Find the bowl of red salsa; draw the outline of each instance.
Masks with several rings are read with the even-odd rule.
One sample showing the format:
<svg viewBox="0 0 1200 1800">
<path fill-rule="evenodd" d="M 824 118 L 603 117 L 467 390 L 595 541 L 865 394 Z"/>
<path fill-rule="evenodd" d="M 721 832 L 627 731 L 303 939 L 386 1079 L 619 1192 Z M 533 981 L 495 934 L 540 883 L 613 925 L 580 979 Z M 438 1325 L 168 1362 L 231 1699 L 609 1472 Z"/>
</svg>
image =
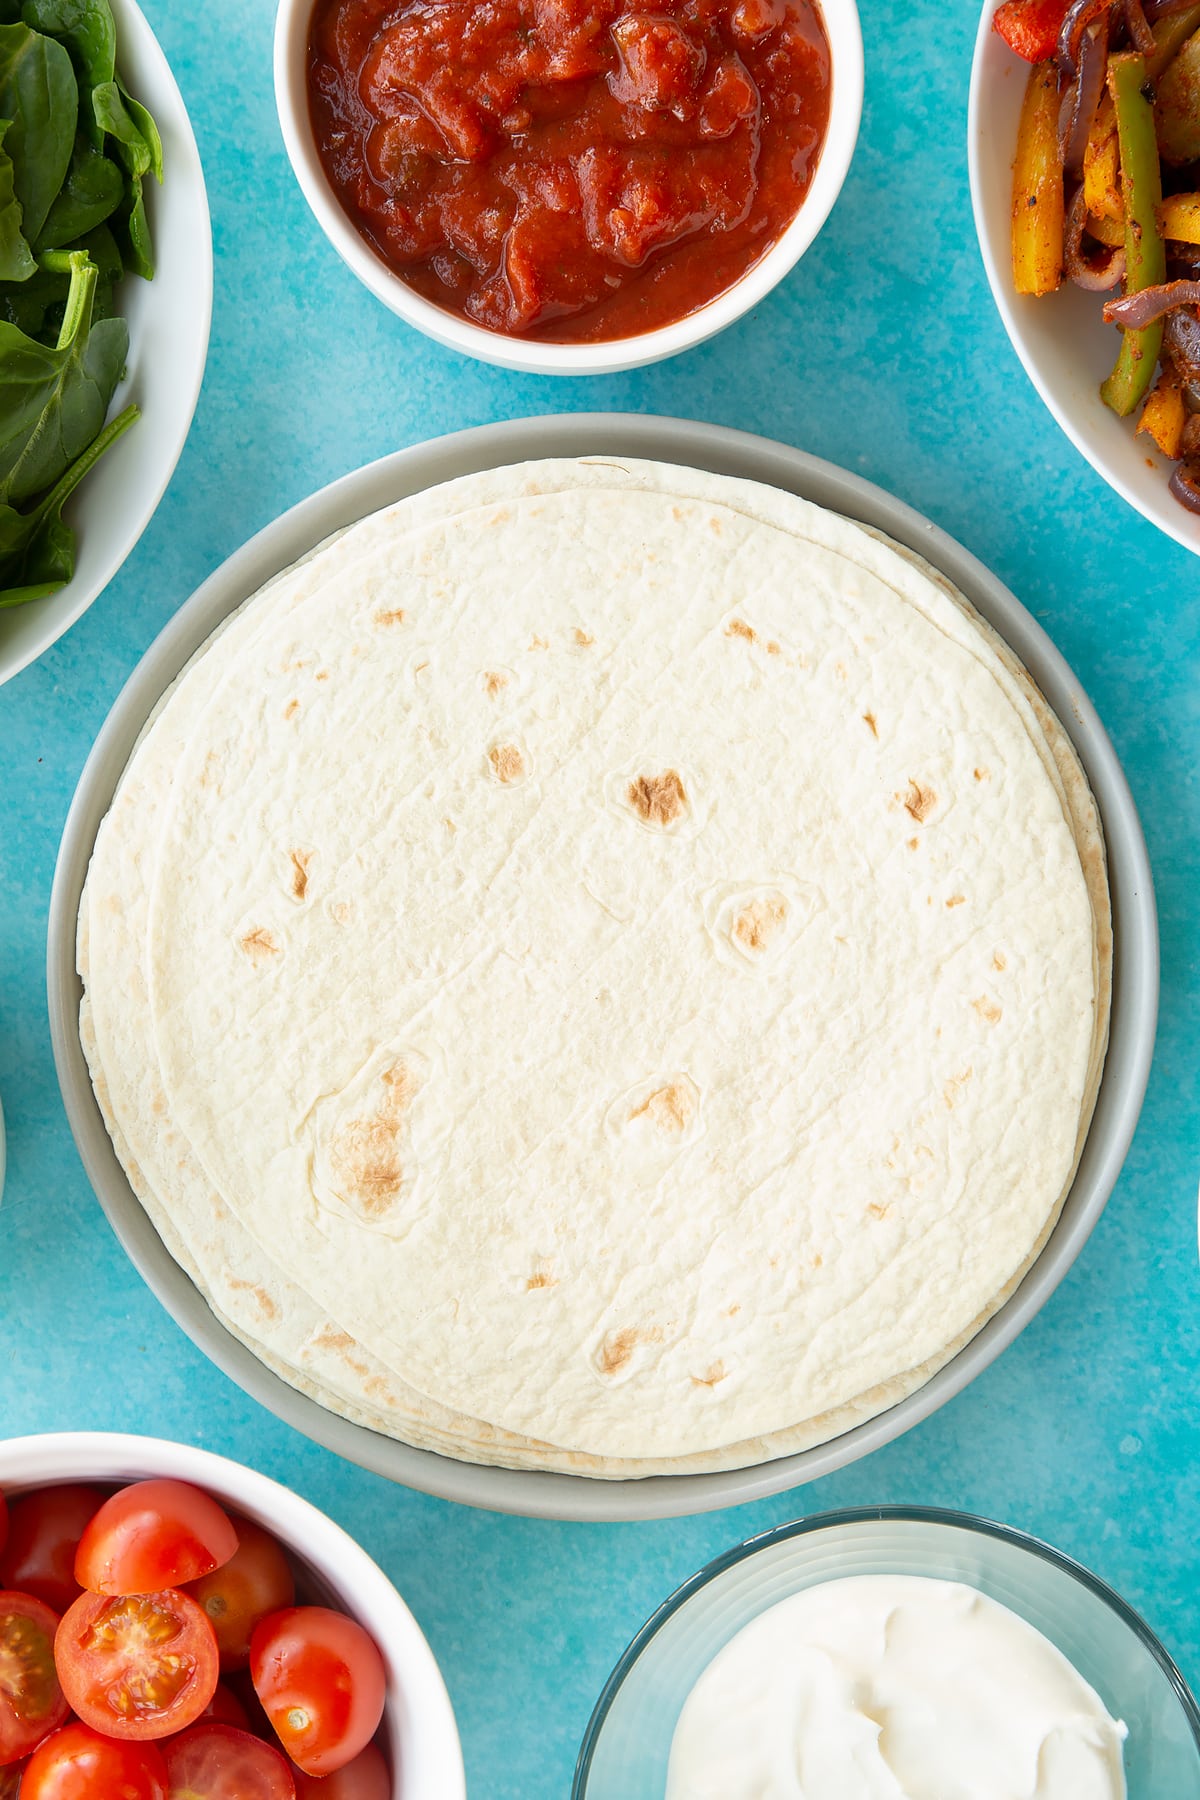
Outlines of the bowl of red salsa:
<svg viewBox="0 0 1200 1800">
<path fill-rule="evenodd" d="M 820 230 L 841 189 L 856 143 L 864 87 L 861 34 L 855 0 L 629 0 L 279 0 L 275 49 L 276 95 L 287 151 L 315 218 L 349 267 L 391 309 L 438 341 L 482 360 L 543 373 L 606 373 L 658 360 L 704 340 L 751 308 L 790 271 Z"/>
</svg>

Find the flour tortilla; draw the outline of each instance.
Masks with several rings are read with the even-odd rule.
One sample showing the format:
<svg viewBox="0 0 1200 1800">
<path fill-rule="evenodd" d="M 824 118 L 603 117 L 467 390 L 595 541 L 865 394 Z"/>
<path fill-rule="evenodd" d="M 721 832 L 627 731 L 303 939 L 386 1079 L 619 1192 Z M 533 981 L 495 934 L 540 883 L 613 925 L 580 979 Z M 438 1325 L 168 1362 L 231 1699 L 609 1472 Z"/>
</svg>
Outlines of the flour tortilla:
<svg viewBox="0 0 1200 1800">
<path fill-rule="evenodd" d="M 876 1385 L 876 1395 L 878 1403 L 871 1410 L 878 1410 L 878 1404 L 887 1404 L 891 1398 L 898 1397 L 897 1382 L 902 1388 L 905 1380 L 903 1375 L 894 1374 L 885 1382 Z M 765 497 L 767 506 L 773 505 L 784 497 L 771 495 L 769 490 L 748 490 L 762 505 L 761 497 Z M 1068 772 L 1074 774 L 1074 784 L 1077 790 L 1083 787 L 1078 777 L 1077 765 L 1073 765 L 1069 757 L 1062 757 L 1061 748 L 1058 753 Z M 1102 1043 L 1102 1031 L 1098 1029 L 1092 1034 L 1090 1063 L 1094 1064 L 1097 1059 L 1097 1045 Z M 783 1447 L 790 1448 L 798 1447 L 795 1439 L 798 1434 L 801 1438 L 805 1435 L 804 1427 L 797 1428 L 793 1426 L 784 1428 L 792 1433 L 792 1440 Z M 527 490 L 530 484 L 530 478 L 527 472 L 504 472 L 511 476 L 515 474 L 517 478 L 516 485 L 521 485 Z M 923 1377 L 936 1363 L 938 1353 L 935 1352 L 933 1360 L 926 1368 L 919 1371 L 912 1371 L 914 1386 L 916 1380 Z M 861 533 L 857 534 L 858 542 L 855 546 L 855 555 L 864 556 L 864 546 L 866 542 Z M 1086 1101 L 1087 1089 L 1092 1085 L 1091 1080 L 1092 1071 L 1090 1066 L 1085 1075 L 1083 1086 L 1083 1093 Z M 1045 756 L 1046 745 L 1043 738 L 1041 747 L 1043 758 L 1043 770 L 1045 774 L 1049 775 L 1049 760 Z M 646 480 L 644 471 L 633 469 L 629 471 L 630 479 L 635 480 Z M 745 490 L 745 484 L 738 484 L 726 483 L 721 485 L 727 492 L 734 488 Z M 894 565 L 896 559 L 893 552 L 884 548 L 883 555 L 886 562 L 889 558 Z M 862 1401 L 864 1396 L 860 1395 L 851 1397 L 847 1403 L 852 1409 L 857 1401 Z M 789 505 L 789 510 L 798 513 L 802 507 L 802 503 L 794 503 L 794 506 L 785 501 L 785 505 Z M 673 471 L 664 471 L 665 476 L 669 478 L 678 476 L 683 472 Z M 1080 1127 L 1086 1122 L 1082 1116 L 1084 1110 L 1090 1111 L 1090 1103 L 1085 1108 L 1081 1106 Z M 261 602 L 258 607 L 249 609 L 251 614 L 257 610 L 266 612 L 266 608 Z M 595 480 L 595 471 L 588 469 L 585 479 Z M 810 1421 L 814 1430 L 820 1430 L 821 1420 Z M 967 1323 L 966 1329 L 968 1333 L 973 1329 L 975 1321 L 973 1320 Z M 742 1457 L 742 1451 L 735 1445 L 733 1455 Z M 1008 1286 L 1016 1279 L 1020 1271 L 1019 1269 L 1016 1274 L 1010 1276 Z M 718 1386 L 723 1385 L 726 1378 L 723 1376 L 713 1385 Z M 392 1359 L 396 1360 L 397 1352 L 393 1344 L 392 1349 Z M 741 637 L 736 632 L 734 636 L 739 636 L 741 644 L 750 641 Z M 1062 742 L 1061 732 L 1056 733 L 1060 747 Z M 687 478 L 689 482 L 695 482 L 696 478 L 689 474 Z M 352 532 L 346 546 L 348 550 L 350 541 L 356 536 Z M 428 1385 L 434 1385 L 427 1374 L 425 1380 Z M 944 1354 L 949 1354 L 949 1347 L 943 1344 Z M 956 612 L 956 619 L 961 620 L 961 610 Z M 1096 936 L 1095 926 L 1093 921 L 1092 936 Z M 288 1315 L 289 1309 L 285 1308 L 279 1309 Z M 826 1430 L 824 1435 L 832 1435 L 831 1430 Z M 406 1360 L 403 1365 L 407 1372 L 408 1364 Z M 346 1340 L 346 1334 L 341 1333 L 342 1340 Z M 269 1289 L 262 1289 L 261 1292 L 265 1292 L 269 1295 Z M 470 1454 L 472 1449 L 468 1446 L 466 1453 Z M 154 1133 L 152 1132 L 150 1141 L 154 1141 Z M 100 861 L 100 854 L 98 846 L 98 864 Z M 1097 1008 L 1097 1017 L 1102 1009 Z M 872 545 L 870 550 L 874 551 L 876 547 Z M 813 509 L 803 509 L 808 513 Z M 1096 859 L 1093 854 L 1092 858 L 1093 864 Z M 1061 791 L 1058 798 L 1063 799 Z M 1048 1230 L 1048 1221 L 1044 1228 Z M 336 1331 L 331 1335 L 336 1338 Z M 853 1422 L 848 1417 L 846 1422 Z M 344 1406 L 339 1410 L 347 1410 Z M 411 1435 L 406 1431 L 403 1435 Z M 502 1451 L 504 1447 L 502 1443 L 500 1447 Z M 483 1427 L 484 1431 L 487 1432 L 487 1427 Z M 838 1426 L 835 1428 L 844 1428 L 844 1426 Z M 1050 1215 L 1046 1215 L 1049 1222 Z M 998 1290 L 1003 1293 L 1005 1289 Z M 1097 837 L 1094 842 L 1099 842 Z M 611 470 L 607 474 L 611 476 Z M 703 1379 L 699 1385 L 703 1385 Z M 749 1445 L 742 1448 L 750 1448 Z M 392 610 L 403 610 L 399 608 Z M 335 1354 L 335 1361 L 338 1359 Z M 1050 1211 L 1053 1213 L 1054 1207 Z M 845 528 L 850 530 L 853 528 Z M 1106 1007 L 1104 1010 L 1106 1015 Z M 978 1322 L 982 1322 L 981 1318 Z M 437 1445 L 433 1447 L 441 1447 Z"/>
</svg>

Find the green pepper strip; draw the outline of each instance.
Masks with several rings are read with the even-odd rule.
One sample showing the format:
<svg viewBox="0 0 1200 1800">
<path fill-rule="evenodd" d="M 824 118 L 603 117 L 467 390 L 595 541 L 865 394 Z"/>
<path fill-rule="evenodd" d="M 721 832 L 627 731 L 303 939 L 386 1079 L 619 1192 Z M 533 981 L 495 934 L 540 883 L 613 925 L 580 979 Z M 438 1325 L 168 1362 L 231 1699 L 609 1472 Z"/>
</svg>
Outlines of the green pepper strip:
<svg viewBox="0 0 1200 1800">
<path fill-rule="evenodd" d="M 1127 295 L 1164 282 L 1166 273 L 1165 249 L 1157 227 L 1155 209 L 1161 202 L 1161 173 L 1152 106 L 1144 91 L 1146 80 L 1145 60 L 1138 54 L 1122 54 L 1109 58 L 1108 81 L 1116 113 L 1120 150 L 1122 187 L 1126 214 L 1126 269 L 1124 291 Z M 1162 344 L 1163 324 L 1160 320 L 1141 330 L 1125 330 L 1116 367 L 1100 389 L 1103 402 L 1120 416 L 1129 416 L 1147 392 L 1155 373 Z"/>
</svg>

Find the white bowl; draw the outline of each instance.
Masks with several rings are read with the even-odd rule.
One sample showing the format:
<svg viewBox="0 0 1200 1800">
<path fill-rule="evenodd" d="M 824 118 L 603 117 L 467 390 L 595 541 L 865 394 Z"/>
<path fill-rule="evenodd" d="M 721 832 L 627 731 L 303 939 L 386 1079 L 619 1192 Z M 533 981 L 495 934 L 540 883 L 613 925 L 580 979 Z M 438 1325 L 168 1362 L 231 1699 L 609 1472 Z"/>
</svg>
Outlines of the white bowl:
<svg viewBox="0 0 1200 1800">
<path fill-rule="evenodd" d="M 990 26 L 998 0 L 985 0 L 976 44 L 971 81 L 968 132 L 970 181 L 976 228 L 989 283 L 1007 333 L 1030 378 L 1062 429 L 1100 476 L 1135 509 L 1186 548 L 1200 553 L 1200 515 L 1191 514 L 1167 492 L 1173 464 L 1159 453 L 1147 434 L 1135 435 L 1136 419 L 1119 419 L 1100 399 L 1099 386 L 1114 365 L 1120 342 L 1118 331 L 1102 322 L 1103 295 L 1087 293 L 1066 282 L 1058 294 L 1039 298 L 1015 294 L 1011 265 L 1011 212 L 1012 172 L 1019 116 L 1029 66 L 1009 50 Z"/>
<path fill-rule="evenodd" d="M 663 1604 L 626 1650 L 597 1703 L 579 1756 L 571 1800 L 662 1800 L 672 1737 L 685 1699 L 707 1666 L 736 1633 L 774 1604 L 823 1582 L 850 1576 L 903 1575 L 968 1583 L 1017 1614 L 1059 1648 L 1128 1730 L 1124 1757 L 1130 1800 L 1200 1800 L 1200 1710 L 1172 1659 L 1144 1621 L 1097 1577 L 1056 1550 L 1022 1533 L 964 1514 L 922 1508 L 880 1507 L 825 1514 L 778 1527 L 728 1551 L 694 1576 Z"/>
<path fill-rule="evenodd" d="M 113 399 L 110 418 L 135 401 L 143 415 L 86 477 L 64 514 L 77 533 L 77 560 L 74 578 L 55 595 L 0 613 L 0 684 L 17 674 L 60 637 L 83 614 L 117 572 L 149 523 L 183 449 L 198 398 L 207 354 L 212 307 L 213 273 L 211 229 L 204 180 L 194 136 L 179 90 L 164 55 L 135 0 L 111 0 L 118 29 L 118 67 L 133 94 L 152 110 L 163 140 L 165 180 L 161 188 L 148 179 L 145 190 L 158 270 L 151 283 L 131 274 L 120 285 L 117 308 L 131 329 L 128 370 Z"/>
<path fill-rule="evenodd" d="M 552 343 L 492 332 L 438 307 L 394 274 L 361 236 L 341 206 L 322 168 L 311 128 L 306 77 L 308 35 L 314 0 L 279 0 L 275 34 L 275 95 L 285 146 L 305 198 L 326 236 L 351 271 L 391 310 L 436 341 L 484 362 L 533 373 L 574 375 L 614 373 L 661 360 L 702 342 L 747 312 L 787 275 L 815 238 L 836 201 L 852 159 L 860 122 L 864 81 L 862 39 L 856 0 L 820 0 L 831 49 L 832 87 L 829 128 L 814 179 L 798 214 L 771 250 L 735 284 L 699 310 L 670 325 L 640 335 L 588 344 Z"/>
<path fill-rule="evenodd" d="M 384 1573 L 338 1525 L 287 1488 L 242 1465 L 200 1449 L 155 1438 L 93 1432 L 64 1432 L 0 1441 L 0 1488 L 6 1495 L 71 1481 L 124 1482 L 153 1476 L 181 1479 L 198 1485 L 278 1537 L 302 1572 L 312 1599 L 334 1606 L 355 1618 L 371 1635 L 383 1656 L 388 1682 L 382 1732 L 384 1750 L 393 1773 L 393 1800 L 465 1800 L 465 1779 L 458 1735 L 448 1695 L 434 1657 L 410 1612 Z"/>
</svg>

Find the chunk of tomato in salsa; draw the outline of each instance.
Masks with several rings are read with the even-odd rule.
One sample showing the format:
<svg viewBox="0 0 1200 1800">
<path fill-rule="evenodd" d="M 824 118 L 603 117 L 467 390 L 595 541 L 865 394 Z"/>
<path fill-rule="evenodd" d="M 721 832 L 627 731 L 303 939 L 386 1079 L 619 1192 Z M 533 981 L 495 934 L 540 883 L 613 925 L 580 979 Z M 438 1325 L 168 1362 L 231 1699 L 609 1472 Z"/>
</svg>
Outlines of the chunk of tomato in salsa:
<svg viewBox="0 0 1200 1800">
<path fill-rule="evenodd" d="M 830 51 L 815 0 L 668 0 L 652 9 L 611 0 L 317 0 L 310 41 L 310 100 L 315 133 L 327 174 L 352 220 L 386 262 L 428 298 L 491 330 L 590 342 L 629 335 L 684 317 L 730 286 L 770 248 L 796 213 L 811 181 L 829 124 Z"/>
</svg>

